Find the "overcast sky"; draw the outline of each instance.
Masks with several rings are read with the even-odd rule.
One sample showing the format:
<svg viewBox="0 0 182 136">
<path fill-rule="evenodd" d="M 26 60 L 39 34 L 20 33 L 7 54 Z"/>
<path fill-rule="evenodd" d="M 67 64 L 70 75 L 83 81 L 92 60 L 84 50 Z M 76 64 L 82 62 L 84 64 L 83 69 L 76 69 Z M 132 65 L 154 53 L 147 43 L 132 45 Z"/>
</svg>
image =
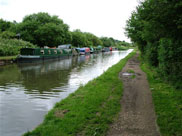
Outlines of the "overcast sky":
<svg viewBox="0 0 182 136">
<path fill-rule="evenodd" d="M 70 30 L 79 29 L 84 32 L 90 32 L 94 34 L 99 37 L 104 36 L 108 37 L 112 37 L 116 39 L 121 40 L 129 41 L 124 34 L 124 28 L 126 24 L 126 20 L 130 17 L 132 10 L 133 12 L 138 4 L 137 0 L 0 0 L 0 18 L 3 18 L 4 20 L 21 22 L 24 16 L 35 13 L 42 12 L 47 12 L 51 15 L 56 15 L 60 17 L 64 22 L 70 26 Z"/>
</svg>

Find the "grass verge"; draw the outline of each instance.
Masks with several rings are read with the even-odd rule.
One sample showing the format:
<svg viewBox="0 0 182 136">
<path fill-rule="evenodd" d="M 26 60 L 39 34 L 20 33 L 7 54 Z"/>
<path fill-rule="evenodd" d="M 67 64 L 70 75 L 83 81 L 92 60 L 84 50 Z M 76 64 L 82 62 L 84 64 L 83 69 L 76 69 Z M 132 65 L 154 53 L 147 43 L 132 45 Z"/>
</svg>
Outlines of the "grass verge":
<svg viewBox="0 0 182 136">
<path fill-rule="evenodd" d="M 118 74 L 125 65 L 129 58 L 130 58 L 136 53 L 132 51 L 127 57 L 123 59 L 118 63 L 110 68 L 99 77 L 91 81 L 84 86 L 80 87 L 76 92 L 71 94 L 65 99 L 57 103 L 51 111 L 46 115 L 45 119 L 42 124 L 37 127 L 36 129 L 31 132 L 27 132 L 24 136 L 65 136 L 70 135 L 68 136 L 74 135 L 72 136 L 78 135 L 80 136 L 85 135 L 100 136 L 105 135 L 109 127 L 109 125 L 120 110 L 120 100 L 122 95 L 123 89 L 121 80 L 118 78 Z"/>
<path fill-rule="evenodd" d="M 0 56 L 0 60 L 11 60 L 16 59 L 17 56 Z"/>
<path fill-rule="evenodd" d="M 177 90 L 172 86 L 166 83 L 161 79 L 157 73 L 157 70 L 148 66 L 147 64 L 142 64 L 141 67 L 143 71 L 147 74 L 147 76 L 150 86 L 152 93 L 153 100 L 157 117 L 157 123 L 160 129 L 160 132 L 162 136 L 182 136 L 182 90 Z"/>
</svg>

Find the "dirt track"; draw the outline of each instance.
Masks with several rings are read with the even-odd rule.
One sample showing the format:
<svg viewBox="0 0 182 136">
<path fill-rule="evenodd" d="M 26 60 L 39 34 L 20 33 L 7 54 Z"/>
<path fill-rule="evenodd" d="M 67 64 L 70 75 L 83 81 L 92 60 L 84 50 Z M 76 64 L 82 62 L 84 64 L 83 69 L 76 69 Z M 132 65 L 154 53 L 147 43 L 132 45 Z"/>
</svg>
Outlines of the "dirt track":
<svg viewBox="0 0 182 136">
<path fill-rule="evenodd" d="M 109 131 L 107 135 L 110 136 L 160 136 L 157 125 L 156 124 L 156 118 L 153 105 L 151 93 L 149 89 L 149 85 L 144 72 L 140 69 L 139 64 L 140 64 L 137 58 L 138 54 L 128 61 L 126 65 L 122 71 L 120 72 L 119 76 L 123 82 L 124 88 L 123 96 L 121 102 L 121 111 L 118 118 L 111 126 Z M 122 74 L 129 71 L 130 70 L 134 71 L 134 72 L 136 76 L 128 76 Z"/>
</svg>

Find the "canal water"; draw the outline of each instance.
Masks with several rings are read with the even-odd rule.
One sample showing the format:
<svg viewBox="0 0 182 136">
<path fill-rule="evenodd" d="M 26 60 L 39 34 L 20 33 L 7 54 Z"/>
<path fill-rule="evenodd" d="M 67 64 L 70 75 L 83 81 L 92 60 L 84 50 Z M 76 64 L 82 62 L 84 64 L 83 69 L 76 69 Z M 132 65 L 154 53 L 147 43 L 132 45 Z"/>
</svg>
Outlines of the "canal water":
<svg viewBox="0 0 182 136">
<path fill-rule="evenodd" d="M 115 51 L 106 53 L 94 54 L 86 56 L 80 56 L 58 61 L 51 61 L 39 64 L 24 65 L 20 65 L 14 64 L 0 67 L 0 136 L 19 136 L 28 131 L 30 131 L 33 129 L 43 121 L 44 117 L 53 106 L 57 102 L 66 97 L 71 93 L 75 91 L 80 85 L 83 85 L 94 78 L 100 75 L 110 67 L 129 54 L 132 50 L 131 49 L 126 51 Z"/>
</svg>

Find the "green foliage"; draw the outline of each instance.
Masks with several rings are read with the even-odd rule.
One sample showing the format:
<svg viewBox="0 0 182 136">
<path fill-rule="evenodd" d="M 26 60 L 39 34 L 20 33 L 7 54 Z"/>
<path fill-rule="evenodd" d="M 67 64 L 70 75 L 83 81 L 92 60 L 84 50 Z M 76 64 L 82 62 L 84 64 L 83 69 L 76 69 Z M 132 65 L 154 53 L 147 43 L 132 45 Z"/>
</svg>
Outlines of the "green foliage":
<svg viewBox="0 0 182 136">
<path fill-rule="evenodd" d="M 100 40 L 101 40 L 103 44 L 101 44 L 105 47 L 116 47 L 121 50 L 125 50 L 126 48 L 124 47 L 128 47 L 132 45 L 131 44 L 127 42 L 123 41 L 121 41 L 114 39 L 110 37 L 111 38 L 105 37 L 101 37 Z"/>
<path fill-rule="evenodd" d="M 18 24 L 18 28 L 17 26 L 18 31 L 21 35 L 21 38 L 26 41 L 28 41 L 32 43 L 42 47 L 45 46 L 57 46 L 61 44 L 65 44 L 69 42 L 71 39 L 71 35 L 69 31 L 69 27 L 68 25 L 63 23 L 63 21 L 56 16 L 51 16 L 47 13 L 36 13 L 38 14 L 34 14 L 26 16 L 20 24 Z"/>
<path fill-rule="evenodd" d="M 8 21 L 6 21 L 2 19 L 0 19 L 0 32 L 8 31 L 14 24 Z"/>
<path fill-rule="evenodd" d="M 102 42 L 98 37 L 93 34 L 86 32 L 82 32 L 78 29 L 76 30 L 71 33 L 72 35 L 72 45 L 76 47 L 87 47 L 85 46 L 90 47 L 97 46 L 102 44 Z"/>
<path fill-rule="evenodd" d="M 2 31 L 4 32 L 0 33 L 0 37 L 6 39 L 10 39 L 15 37 L 17 35 L 13 32 L 9 31 Z"/>
<path fill-rule="evenodd" d="M 100 38 L 103 43 L 104 48 L 105 47 L 108 47 L 115 46 L 115 43 L 113 38 L 102 37 Z"/>
<path fill-rule="evenodd" d="M 182 87 L 182 72 L 181 74 L 182 68 L 180 66 L 182 62 L 182 58 L 181 56 L 182 52 L 181 45 L 182 41 L 181 37 L 182 33 L 182 12 L 180 12 L 182 9 L 182 1 L 171 1 L 163 0 L 165 1 L 157 0 L 146 0 L 142 2 L 137 8 L 135 12 L 133 12 L 130 18 L 127 22 L 126 31 L 127 36 L 130 37 L 133 42 L 137 44 L 138 47 L 142 54 L 143 58 L 145 58 L 151 66 L 158 67 L 161 74 L 164 78 L 173 83 L 178 84 L 177 87 Z"/>
<path fill-rule="evenodd" d="M 146 64 L 142 64 L 141 67 L 144 72 L 146 72 L 147 76 L 150 86 L 152 93 L 153 100 L 156 114 L 157 116 L 157 123 L 160 129 L 161 136 L 182 136 L 182 124 L 181 126 L 182 120 L 182 90 L 177 90 L 172 86 L 164 82 L 164 81 L 158 73 L 158 70 Z"/>
<path fill-rule="evenodd" d="M 82 47 L 87 46 L 87 39 L 85 34 L 79 30 L 76 30 L 72 32 L 72 45 L 76 47 Z"/>
<path fill-rule="evenodd" d="M 174 84 L 177 88 L 181 88 L 182 78 L 182 67 L 181 69 L 182 63 L 182 54 L 181 56 L 182 50 L 182 46 L 178 46 L 181 45 L 182 45 L 182 41 L 180 40 L 174 41 L 170 39 L 164 38 L 160 40 L 159 53 L 159 69 L 162 76 L 166 77 L 166 79 Z"/>
<path fill-rule="evenodd" d="M 45 119 L 43 123 L 31 132 L 26 132 L 25 136 L 69 136 L 82 135 L 91 136 L 96 135 L 100 136 L 105 135 L 108 129 L 110 124 L 112 123 L 113 119 L 120 110 L 120 101 L 122 94 L 123 89 L 122 88 L 122 83 L 118 77 L 119 73 L 126 63 L 128 59 L 132 57 L 136 53 L 134 52 L 128 56 L 124 59 L 123 59 L 117 64 L 110 68 L 99 77 L 91 81 L 87 84 L 85 86 L 81 86 L 76 92 L 70 95 L 65 99 L 57 103 L 53 109 L 47 114 Z"/>
<path fill-rule="evenodd" d="M 127 50 L 128 48 L 129 47 L 121 46 L 117 46 L 117 49 L 120 50 Z"/>
<path fill-rule="evenodd" d="M 122 50 L 125 49 L 123 46 L 129 46 L 130 44 L 124 41 L 114 40 L 116 39 L 106 37 L 102 37 L 100 38 L 91 33 L 85 32 L 81 32 L 79 29 L 72 32 L 69 31 L 69 26 L 56 16 L 51 16 L 47 13 L 45 13 L 39 12 L 41 13 L 33 14 L 24 17 L 23 21 L 21 23 L 4 21 L 5 20 L 0 19 L 0 37 L 4 38 L 5 39 L 10 39 L 15 38 L 30 42 L 41 47 L 47 46 L 52 47 L 58 46 L 58 45 L 71 43 L 74 47 L 96 47 L 99 45 L 101 45 L 105 47 L 116 47 Z"/>
<path fill-rule="evenodd" d="M 23 21 L 21 23 L 13 22 L 9 22 L 2 19 L 0 19 L 0 37 L 4 39 L 11 39 L 15 38 L 24 40 L 36 45 L 40 47 L 48 46 L 50 47 L 54 47 L 63 44 L 70 44 L 70 43 L 75 47 L 96 47 L 100 45 L 104 47 L 116 47 L 120 50 L 124 50 L 129 48 L 130 44 L 124 41 L 120 41 L 115 39 L 106 37 L 102 37 L 100 38 L 91 33 L 85 32 L 81 32 L 80 30 L 76 30 L 72 32 L 69 31 L 69 26 L 56 16 L 51 16 L 47 13 L 45 13 L 39 12 L 41 13 L 33 14 L 24 17 Z M 4 44 L 3 49 L 5 50 L 12 49 L 8 46 L 6 49 Z M 5 55 L 10 54 L 17 54 L 17 50 L 16 53 L 1 53 Z M 6 52 L 8 51 L 3 51 Z"/>
<path fill-rule="evenodd" d="M 86 36 L 87 40 L 87 45 L 91 46 L 95 46 L 102 45 L 102 42 L 98 37 L 93 34 L 87 32 L 83 34 L 87 35 Z"/>
<path fill-rule="evenodd" d="M 6 21 L 2 19 L 0 19 L 0 37 L 2 38 L 9 39 L 17 37 L 16 36 L 16 22 L 12 23 L 13 22 Z"/>
<path fill-rule="evenodd" d="M 152 43 L 148 43 L 145 49 L 145 58 L 149 63 L 150 65 L 154 66 L 158 66 L 158 44 L 157 43 L 153 43 L 152 45 Z"/>
<path fill-rule="evenodd" d="M 36 47 L 36 46 L 28 42 L 22 41 L 23 40 L 11 39 L 6 39 L 0 38 L 0 56 L 9 56 L 18 55 L 20 53 L 20 49 L 22 48 L 29 47 Z"/>
</svg>

